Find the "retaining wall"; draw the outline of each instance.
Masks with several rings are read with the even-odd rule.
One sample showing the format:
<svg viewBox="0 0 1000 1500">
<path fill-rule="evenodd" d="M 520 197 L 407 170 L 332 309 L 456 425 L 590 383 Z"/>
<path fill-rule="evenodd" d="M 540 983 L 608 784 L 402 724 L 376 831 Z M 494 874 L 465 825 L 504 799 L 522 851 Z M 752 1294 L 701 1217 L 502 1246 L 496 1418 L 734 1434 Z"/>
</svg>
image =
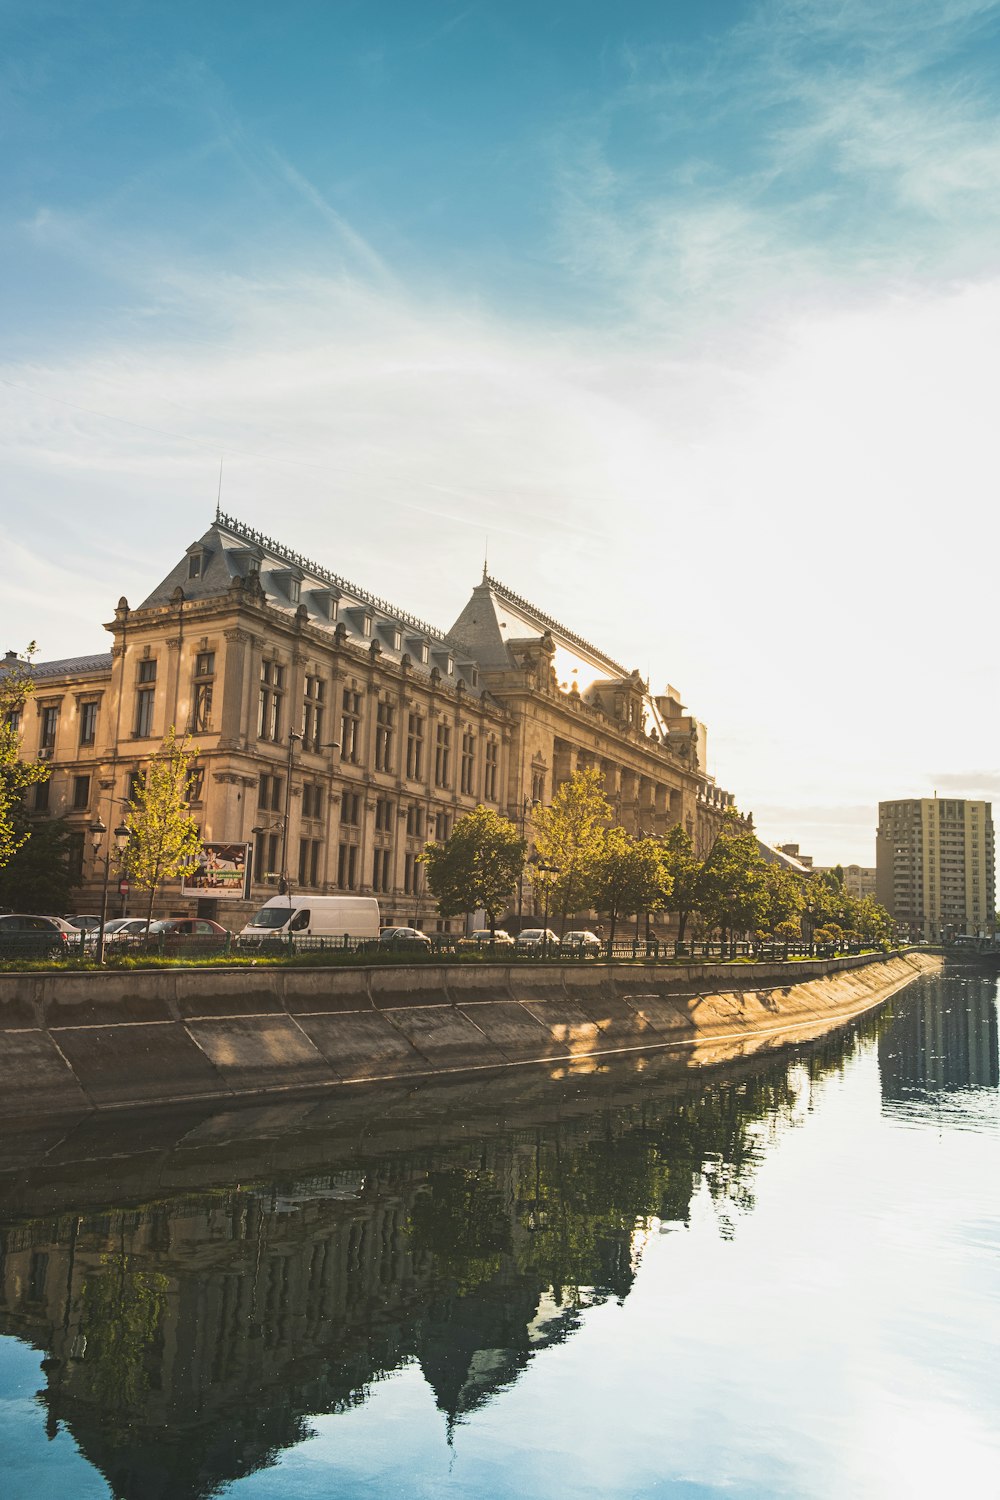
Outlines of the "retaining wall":
<svg viewBox="0 0 1000 1500">
<path fill-rule="evenodd" d="M 127 972 L 0 975 L 0 1117 L 35 1119 L 197 1100 L 233 1100 L 380 1080 L 397 1080 L 542 1063 L 554 1071 L 593 1066 L 596 1059 L 682 1047 L 693 1066 L 712 1062 L 742 1039 L 742 1052 L 780 1046 L 821 1032 L 874 1007 L 922 973 L 939 972 L 943 960 L 928 954 L 902 953 L 875 959 L 868 955 L 786 964 L 605 965 L 596 963 L 435 965 L 320 969 L 174 968 Z"/>
</svg>

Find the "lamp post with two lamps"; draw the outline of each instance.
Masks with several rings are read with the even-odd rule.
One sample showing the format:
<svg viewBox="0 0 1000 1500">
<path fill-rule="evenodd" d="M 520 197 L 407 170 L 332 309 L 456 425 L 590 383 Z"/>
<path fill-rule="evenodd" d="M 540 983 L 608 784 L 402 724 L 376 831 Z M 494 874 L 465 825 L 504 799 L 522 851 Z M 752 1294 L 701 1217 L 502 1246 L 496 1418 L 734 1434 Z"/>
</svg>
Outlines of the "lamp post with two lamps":
<svg viewBox="0 0 1000 1500">
<path fill-rule="evenodd" d="M 543 883 L 544 894 L 543 901 L 543 930 L 542 945 L 543 957 L 547 956 L 549 939 L 548 938 L 549 902 L 551 887 L 551 879 L 546 879 Z M 550 877 L 557 876 L 562 873 L 562 867 L 546 861 L 536 854 L 529 858 L 529 861 L 539 873 Z"/>
<path fill-rule="evenodd" d="M 97 940 L 97 962 L 103 965 L 105 950 L 105 928 L 107 919 L 109 884 L 112 850 L 110 842 L 103 852 L 104 867 L 102 889 L 100 924 Z M 90 829 L 92 845 L 95 856 L 100 857 L 107 830 L 99 814 Z M 114 840 L 119 859 L 124 852 L 130 838 L 130 828 L 123 822 L 114 831 Z"/>
</svg>

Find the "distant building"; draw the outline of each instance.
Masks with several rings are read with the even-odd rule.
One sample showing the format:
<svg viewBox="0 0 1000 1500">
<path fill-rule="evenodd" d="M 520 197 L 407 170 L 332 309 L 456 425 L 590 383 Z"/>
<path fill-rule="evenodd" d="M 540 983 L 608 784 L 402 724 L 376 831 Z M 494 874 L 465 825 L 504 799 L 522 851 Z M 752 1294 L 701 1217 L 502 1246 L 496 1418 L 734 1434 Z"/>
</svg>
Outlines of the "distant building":
<svg viewBox="0 0 1000 1500">
<path fill-rule="evenodd" d="M 947 939 L 959 933 L 984 934 L 994 930 L 995 855 L 992 807 L 990 802 L 933 798 L 880 802 L 876 852 L 876 896 L 899 924 L 914 937 L 934 941 Z"/>
<path fill-rule="evenodd" d="M 833 866 L 819 866 L 815 867 L 820 874 L 831 873 L 839 870 L 843 877 L 844 889 L 850 894 L 857 897 L 871 896 L 876 898 L 876 868 L 861 866 L 856 864 Z"/>
<path fill-rule="evenodd" d="M 799 865 L 808 870 L 813 868 L 813 857 L 800 852 L 800 847 L 798 843 L 785 843 L 777 846 L 777 851 L 792 859 Z"/>
<path fill-rule="evenodd" d="M 757 838 L 758 851 L 762 859 L 767 863 L 778 866 L 795 875 L 806 878 L 812 873 L 812 857 L 799 855 L 799 844 L 785 844 L 778 846 L 770 846 Z"/>
</svg>

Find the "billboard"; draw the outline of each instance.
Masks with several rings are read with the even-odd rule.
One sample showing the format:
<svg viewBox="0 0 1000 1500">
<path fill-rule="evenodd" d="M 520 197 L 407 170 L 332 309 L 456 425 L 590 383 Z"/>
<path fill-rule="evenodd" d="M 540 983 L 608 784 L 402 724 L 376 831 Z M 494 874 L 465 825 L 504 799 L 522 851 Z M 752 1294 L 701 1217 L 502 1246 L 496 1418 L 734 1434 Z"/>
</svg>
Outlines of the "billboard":
<svg viewBox="0 0 1000 1500">
<path fill-rule="evenodd" d="M 191 894 L 200 898 L 223 899 L 249 899 L 252 858 L 252 845 L 248 843 L 205 843 L 196 863 L 189 867 L 182 880 L 182 894 Z"/>
</svg>

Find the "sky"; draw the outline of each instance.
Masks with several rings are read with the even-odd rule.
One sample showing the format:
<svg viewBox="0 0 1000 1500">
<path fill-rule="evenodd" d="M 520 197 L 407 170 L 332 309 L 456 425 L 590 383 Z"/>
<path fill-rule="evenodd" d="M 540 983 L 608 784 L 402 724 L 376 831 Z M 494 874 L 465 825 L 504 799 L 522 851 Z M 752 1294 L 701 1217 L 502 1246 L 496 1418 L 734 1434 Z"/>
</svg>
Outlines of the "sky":
<svg viewBox="0 0 1000 1500">
<path fill-rule="evenodd" d="M 0 599 L 0 650 L 38 641 L 41 660 L 103 649 L 118 596 L 137 604 L 212 521 L 222 469 L 222 508 L 410 612 L 449 628 L 488 561 L 492 575 L 662 688 L 669 681 L 709 730 L 710 769 L 770 842 L 796 841 L 820 863 L 872 862 L 879 799 L 924 795 L 1000 796 L 993 589 L 997 555 L 995 414 L 1000 338 L 1000 0 L 700 0 L 285 0 L 90 0 L 0 0 L 0 542 L 8 559 Z"/>
</svg>

